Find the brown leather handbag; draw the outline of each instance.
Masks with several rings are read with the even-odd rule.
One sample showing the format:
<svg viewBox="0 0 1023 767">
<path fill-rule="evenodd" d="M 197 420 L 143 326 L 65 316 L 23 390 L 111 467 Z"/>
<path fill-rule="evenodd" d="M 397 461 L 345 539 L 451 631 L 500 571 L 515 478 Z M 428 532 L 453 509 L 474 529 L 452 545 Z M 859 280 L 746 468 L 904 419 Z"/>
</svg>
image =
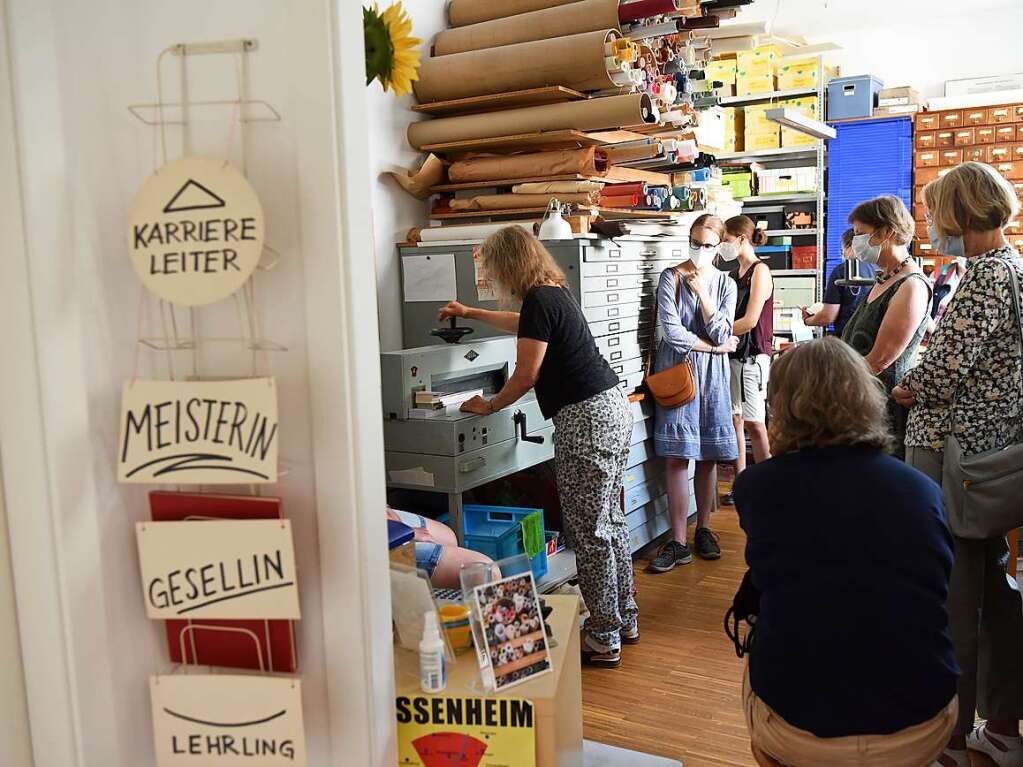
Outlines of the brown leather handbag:
<svg viewBox="0 0 1023 767">
<path fill-rule="evenodd" d="M 696 386 L 691 363 L 688 359 L 668 369 L 654 373 L 653 368 L 654 356 L 657 344 L 656 322 L 654 336 L 648 358 L 646 374 L 644 382 L 647 389 L 659 405 L 668 408 L 680 407 L 696 398 Z M 681 281 L 677 270 L 673 270 L 676 283 L 676 306 L 680 302 Z"/>
</svg>

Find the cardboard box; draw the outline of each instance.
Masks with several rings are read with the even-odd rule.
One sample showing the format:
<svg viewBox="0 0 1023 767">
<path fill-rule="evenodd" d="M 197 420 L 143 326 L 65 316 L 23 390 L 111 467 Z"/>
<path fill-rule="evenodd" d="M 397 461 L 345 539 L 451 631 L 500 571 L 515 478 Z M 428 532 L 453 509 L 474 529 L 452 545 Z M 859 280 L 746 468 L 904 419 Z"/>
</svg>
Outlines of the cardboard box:
<svg viewBox="0 0 1023 767">
<path fill-rule="evenodd" d="M 919 95 L 911 86 L 899 86 L 901 87 L 886 88 L 882 89 L 879 95 L 878 107 L 888 107 L 914 105 L 918 105 L 922 103 Z"/>
<path fill-rule="evenodd" d="M 787 57 L 779 61 L 777 65 L 778 90 L 790 90 L 808 88 L 816 88 L 822 81 L 826 83 L 838 74 L 837 68 L 828 66 L 821 67 L 820 59 L 816 57 L 806 58 Z"/>
<path fill-rule="evenodd" d="M 769 74 L 773 77 L 776 71 L 777 62 L 781 57 L 781 49 L 775 45 L 765 45 L 758 47 L 751 51 L 740 51 L 736 55 L 737 68 L 740 74 L 745 71 L 750 74 Z"/>
<path fill-rule="evenodd" d="M 781 101 L 778 105 L 786 108 L 795 109 L 807 115 L 814 120 L 820 120 L 819 102 L 817 98 L 813 96 L 794 98 Z M 782 127 L 781 132 L 781 143 L 782 147 L 812 146 L 816 144 L 817 139 L 799 131 Z"/>
<path fill-rule="evenodd" d="M 704 68 L 706 79 L 720 81 L 727 85 L 736 83 L 737 71 L 738 69 L 736 60 L 732 59 L 730 60 L 715 60 L 708 63 Z"/>
<path fill-rule="evenodd" d="M 807 245 L 805 246 L 793 246 L 792 251 L 792 269 L 817 269 L 817 249 L 816 245 Z"/>
<path fill-rule="evenodd" d="M 881 107 L 875 108 L 874 112 L 874 116 L 908 116 L 921 111 L 922 106 L 918 104 L 906 104 L 908 105 Z"/>
<path fill-rule="evenodd" d="M 725 108 L 725 146 L 724 148 L 726 152 L 739 152 L 744 150 L 744 140 L 745 114 L 743 109 L 739 108 Z"/>
<path fill-rule="evenodd" d="M 776 90 L 775 78 L 772 73 L 751 73 L 741 70 L 737 76 L 736 87 L 736 95 L 740 96 L 749 95 L 755 95 L 761 93 L 769 93 Z"/>
<path fill-rule="evenodd" d="M 779 125 L 776 123 L 767 119 L 766 112 L 770 109 L 778 108 L 776 104 L 760 104 L 756 105 L 751 105 L 744 108 L 744 129 L 746 133 L 768 132 L 778 129 Z"/>
<path fill-rule="evenodd" d="M 720 88 L 714 89 L 714 94 L 720 98 L 727 98 L 736 96 L 736 85 L 733 83 L 724 85 Z"/>
<path fill-rule="evenodd" d="M 744 136 L 745 151 L 749 152 L 781 148 L 780 126 L 776 125 L 773 131 L 757 131 L 751 132 L 747 130 Z"/>
</svg>

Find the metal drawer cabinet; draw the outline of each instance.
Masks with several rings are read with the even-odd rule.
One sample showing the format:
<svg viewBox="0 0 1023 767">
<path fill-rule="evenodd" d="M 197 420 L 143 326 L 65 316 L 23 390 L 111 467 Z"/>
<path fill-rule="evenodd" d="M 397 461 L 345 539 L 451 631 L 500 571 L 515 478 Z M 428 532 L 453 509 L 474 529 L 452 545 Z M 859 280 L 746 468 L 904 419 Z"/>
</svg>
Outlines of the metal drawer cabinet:
<svg viewBox="0 0 1023 767">
<path fill-rule="evenodd" d="M 622 262 L 610 261 L 583 261 L 580 265 L 580 273 L 583 278 L 608 275 L 653 274 L 659 275 L 663 270 L 672 266 L 677 262 L 669 260 L 644 260 L 642 261 L 626 261 Z"/>
<path fill-rule="evenodd" d="M 597 321 L 592 321 L 588 323 L 592 335 L 596 338 L 612 335 L 636 332 L 649 333 L 653 320 L 651 311 L 648 317 L 642 318 L 638 315 L 620 319 Z"/>
<path fill-rule="evenodd" d="M 612 305 L 636 303 L 642 301 L 645 295 L 652 297 L 652 288 L 640 288 L 636 288 L 585 293 L 582 296 L 582 308 L 598 307 Z"/>
<path fill-rule="evenodd" d="M 657 278 L 653 275 L 641 274 L 630 274 L 626 275 L 607 275 L 596 277 L 586 277 L 582 279 L 582 291 L 584 295 L 588 293 L 618 289 L 635 289 L 652 288 Z"/>
<path fill-rule="evenodd" d="M 583 307 L 583 313 L 588 323 L 600 322 L 607 320 L 630 318 L 639 318 L 645 312 L 653 318 L 652 301 L 645 306 L 640 302 L 592 307 Z"/>
<path fill-rule="evenodd" d="M 647 346 L 641 336 L 637 332 L 602 337 L 596 340 L 598 350 L 611 364 L 627 359 L 641 357 L 646 354 Z"/>
</svg>

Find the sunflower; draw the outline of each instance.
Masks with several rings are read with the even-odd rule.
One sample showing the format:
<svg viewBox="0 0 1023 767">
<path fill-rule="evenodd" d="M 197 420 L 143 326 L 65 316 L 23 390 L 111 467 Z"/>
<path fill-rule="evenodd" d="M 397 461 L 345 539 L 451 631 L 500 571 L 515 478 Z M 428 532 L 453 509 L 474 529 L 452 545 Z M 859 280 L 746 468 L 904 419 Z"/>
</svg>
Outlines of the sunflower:
<svg viewBox="0 0 1023 767">
<path fill-rule="evenodd" d="M 391 90 L 398 96 L 411 92 L 413 81 L 417 80 L 420 54 L 416 47 L 423 41 L 410 36 L 412 23 L 400 2 L 394 2 L 381 14 L 376 3 L 372 9 L 364 8 L 364 30 L 366 54 L 367 85 L 374 79 L 379 79 L 384 90 Z"/>
</svg>

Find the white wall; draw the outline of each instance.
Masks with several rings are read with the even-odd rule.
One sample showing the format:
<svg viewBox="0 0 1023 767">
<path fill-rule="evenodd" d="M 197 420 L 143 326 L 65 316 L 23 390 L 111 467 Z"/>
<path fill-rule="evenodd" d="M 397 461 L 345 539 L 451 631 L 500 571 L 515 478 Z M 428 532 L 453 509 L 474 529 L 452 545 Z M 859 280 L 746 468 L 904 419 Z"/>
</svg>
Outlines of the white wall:
<svg viewBox="0 0 1023 767">
<path fill-rule="evenodd" d="M 6 660 L 0 664 L 0 763 L 8 767 L 32 767 L 32 757 L 27 706 L 21 660 L 21 651 L 12 575 L 10 564 L 10 554 L 3 494 L 2 471 L 0 471 L 0 657 Z"/>
<path fill-rule="evenodd" d="M 376 181 L 373 190 L 374 243 L 377 280 L 381 349 L 387 351 L 402 348 L 401 328 L 400 269 L 395 243 L 404 241 L 409 228 L 425 225 L 429 205 L 408 195 L 390 178 L 384 175 L 388 171 L 410 169 L 423 157 L 410 147 L 406 139 L 406 127 L 420 116 L 408 109 L 416 103 L 411 94 L 397 99 L 392 92 L 384 92 L 377 81 L 369 88 L 368 121 L 370 132 L 372 169 Z M 413 35 L 423 40 L 423 57 L 427 54 L 432 37 L 446 27 L 445 0 L 405 0 L 404 5 L 408 10 L 413 23 Z"/>
<path fill-rule="evenodd" d="M 829 61 L 840 66 L 844 75 L 873 74 L 881 78 L 887 86 L 911 85 L 925 97 L 944 96 L 944 80 L 1023 71 L 1023 48 L 1019 43 L 1019 31 L 1023 23 L 1023 3 L 1015 0 L 793 0 L 758 0 L 744 9 L 738 21 L 774 21 L 774 31 L 780 35 L 791 34 L 802 35 L 810 42 L 834 42 L 844 49 L 828 54 Z"/>
<path fill-rule="evenodd" d="M 329 2 L 282 3 L 275 0 L 97 0 L 78 4 L 58 0 L 6 0 L 7 28 L 0 24 L 0 37 L 10 45 L 11 79 L 19 154 L 8 166 L 5 156 L 4 179 L 16 183 L 20 172 L 28 274 L 10 289 L 30 293 L 31 325 L 18 341 L 39 358 L 9 359 L 10 348 L 4 340 L 5 379 L 20 365 L 32 366 L 42 380 L 41 391 L 20 390 L 24 402 L 0 397 L 6 447 L 14 447 L 17 430 L 15 408 L 38 400 L 38 439 L 48 481 L 38 507 L 8 504 L 12 538 L 35 544 L 12 551 L 19 599 L 35 594 L 35 582 L 49 578 L 52 563 L 57 586 L 50 592 L 60 619 L 51 635 L 40 639 L 38 647 L 23 642 L 34 725 L 46 725 L 36 734 L 36 767 L 153 765 L 147 677 L 170 671 L 160 624 L 146 620 L 141 593 L 133 524 L 148 517 L 145 490 L 115 483 L 114 458 L 121 382 L 133 375 L 140 286 L 125 250 L 125 215 L 136 188 L 154 168 L 158 141 L 155 130 L 129 116 L 127 104 L 155 100 L 156 54 L 174 42 L 257 37 L 260 49 L 251 56 L 252 95 L 272 103 L 285 116 L 283 122 L 249 126 L 248 173 L 267 214 L 267 241 L 283 256 L 275 271 L 257 277 L 264 334 L 290 348 L 271 357 L 280 403 L 281 463 L 289 474 L 270 490 L 283 498 L 284 513 L 293 521 L 304 619 L 297 626 L 310 765 L 378 764 L 378 759 L 360 758 L 381 710 L 367 711 L 371 684 L 384 703 L 388 701 L 389 675 L 362 665 L 375 659 L 345 633 L 362 631 L 362 615 L 347 615 L 348 627 L 329 638 L 352 647 L 343 671 L 326 662 L 315 483 L 304 260 L 339 258 L 336 250 L 343 213 L 328 193 L 299 210 L 299 194 L 316 194 L 300 179 L 300 167 L 319 166 L 328 192 L 339 186 L 333 121 L 337 83 L 329 55 L 315 63 L 312 77 L 295 78 L 292 69 L 309 63 L 289 35 L 295 34 L 294 17 L 320 13 Z M 347 546 L 345 562 L 330 562 L 345 579 L 327 586 L 367 598 L 358 548 L 376 537 L 383 562 L 382 460 L 378 478 L 368 471 L 358 482 L 379 485 L 380 503 Z M 233 98 L 236 64 L 230 59 L 207 57 L 190 63 L 191 98 Z M 231 112 L 196 111 L 194 152 L 230 157 L 237 163 L 240 148 L 229 143 Z M 251 359 L 240 345 L 210 345 L 201 355 L 199 373 L 205 376 L 249 375 Z M 297 98 L 325 105 L 321 133 L 327 138 L 315 159 L 295 144 L 310 134 L 296 129 Z M 233 302 L 199 312 L 204 335 L 238 335 Z M 336 22 L 331 11 L 305 29 L 314 50 L 323 50 Z M 315 202 L 331 205 L 325 236 L 313 243 L 306 219 Z M 339 721 L 329 722 L 327 680 L 350 674 L 347 704 L 334 690 Z M 168 377 L 164 355 L 142 352 L 140 376 Z M 42 694 L 56 688 L 66 665 L 69 689 L 52 699 L 70 711 L 43 710 Z M 169 56 L 164 70 L 165 99 L 177 99 L 177 60 Z M 324 482 L 341 483 L 358 459 L 334 454 L 338 464 Z M 388 648 L 386 591 L 376 608 L 381 646 Z M 344 750 L 330 733 L 346 732 L 350 721 L 364 729 Z M 348 524 L 360 512 L 339 492 L 337 515 Z M 339 440 L 349 436 L 346 412 L 330 413 Z M 354 3 L 339 22 L 355 30 L 360 16 Z M 191 371 L 191 360 L 181 353 L 174 362 L 178 376 Z M 178 129 L 168 129 L 170 156 L 181 151 Z M 44 638 L 66 648 L 40 658 Z M 316 285 L 340 302 L 341 283 Z M 337 367 L 351 350 L 339 345 L 333 352 Z M 34 550 L 53 554 L 52 562 L 33 561 Z M 384 710 L 383 748 L 386 757 L 389 723 Z M 364 146 L 365 136 L 347 136 L 352 147 Z M 29 598 L 18 610 L 24 616 L 36 607 Z M 333 339 L 342 329 L 335 323 L 323 335 Z M 317 254 L 303 258 L 303 239 Z M 59 757 L 48 741 L 68 747 Z M 4 455 L 8 467 L 25 456 Z M 9 133 L 0 132 L 0 149 L 7 146 Z M 46 729 L 68 726 L 50 739 Z"/>
</svg>

